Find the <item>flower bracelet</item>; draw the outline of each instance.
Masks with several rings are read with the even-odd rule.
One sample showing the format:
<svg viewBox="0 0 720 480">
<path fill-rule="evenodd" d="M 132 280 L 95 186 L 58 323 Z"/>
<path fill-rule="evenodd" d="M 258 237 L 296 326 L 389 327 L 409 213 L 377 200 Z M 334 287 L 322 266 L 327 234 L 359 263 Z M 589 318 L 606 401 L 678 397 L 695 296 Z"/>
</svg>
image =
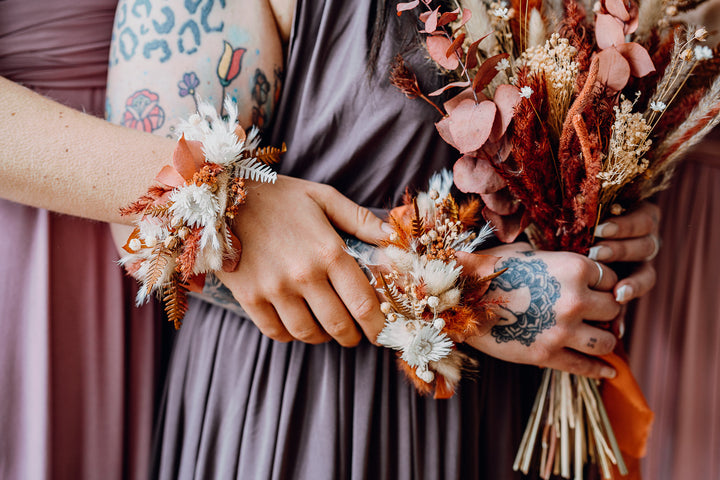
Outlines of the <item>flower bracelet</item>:
<svg viewBox="0 0 720 480">
<path fill-rule="evenodd" d="M 278 175 L 270 167 L 286 149 L 284 143 L 280 149 L 272 147 L 260 148 L 259 130 L 253 127 L 247 135 L 237 121 L 238 108 L 228 96 L 223 104 L 228 117 L 221 118 L 213 106 L 205 102 L 199 102 L 198 111 L 177 127 L 181 135 L 173 154 L 172 164 L 163 167 L 146 193 L 133 203 L 120 209 L 121 216 L 140 214 L 135 228 L 123 248 L 127 252 L 119 262 L 141 283 L 136 300 L 139 306 L 154 293 L 163 298 L 168 318 L 178 329 L 187 308 L 187 291 L 201 291 L 206 273 L 219 270 L 235 271 L 240 258 L 241 244 L 229 225 L 246 199 L 246 180 L 274 183 Z"/>
</svg>

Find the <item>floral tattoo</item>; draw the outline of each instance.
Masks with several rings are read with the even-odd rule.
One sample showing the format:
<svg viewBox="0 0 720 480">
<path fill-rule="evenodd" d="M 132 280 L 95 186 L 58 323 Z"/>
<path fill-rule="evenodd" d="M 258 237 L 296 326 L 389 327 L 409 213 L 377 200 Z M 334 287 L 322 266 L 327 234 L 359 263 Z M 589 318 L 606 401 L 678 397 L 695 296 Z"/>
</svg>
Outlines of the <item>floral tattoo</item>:
<svg viewBox="0 0 720 480">
<path fill-rule="evenodd" d="M 530 294 L 530 303 L 524 312 L 515 312 L 506 307 L 501 307 L 499 311 L 501 318 L 500 322 L 492 328 L 491 334 L 499 344 L 515 340 L 529 347 L 535 340 L 538 334 L 556 324 L 556 315 L 552 308 L 560 297 L 560 284 L 557 279 L 549 274 L 546 263 L 539 259 L 526 260 L 515 258 L 510 258 L 503 262 L 502 268 L 507 268 L 506 272 L 492 281 L 489 290 L 501 290 L 507 292 L 523 289 L 528 289 Z"/>
</svg>

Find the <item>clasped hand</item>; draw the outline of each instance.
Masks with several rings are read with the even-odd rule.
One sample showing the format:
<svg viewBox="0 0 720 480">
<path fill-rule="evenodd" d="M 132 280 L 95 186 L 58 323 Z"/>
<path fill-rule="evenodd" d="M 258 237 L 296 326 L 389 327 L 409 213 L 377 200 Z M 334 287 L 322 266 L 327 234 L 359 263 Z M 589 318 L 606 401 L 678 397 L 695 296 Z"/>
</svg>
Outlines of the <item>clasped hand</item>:
<svg viewBox="0 0 720 480">
<path fill-rule="evenodd" d="M 218 272 L 218 277 L 230 290 L 263 334 L 277 341 L 297 340 L 316 344 L 334 339 L 343 346 L 355 346 L 365 334 L 373 343 L 385 323 L 374 290 L 357 264 L 347 253 L 336 228 L 372 245 L 386 237 L 382 221 L 329 186 L 279 175 L 276 185 L 258 185 L 250 188 L 248 198 L 235 222 L 235 232 L 241 241 L 243 250 L 239 268 L 233 273 Z M 467 339 L 467 343 L 492 356 L 509 361 L 551 367 L 593 377 L 612 376 L 613 370 L 594 356 L 612 352 L 617 340 L 614 333 L 597 326 L 597 322 L 608 322 L 619 318 L 621 311 L 620 293 L 625 292 L 622 303 L 643 294 L 654 285 L 654 270 L 646 261 L 637 271 L 619 282 L 615 273 L 606 266 L 574 253 L 531 251 L 529 244 L 513 244 L 482 252 L 503 257 L 497 268 L 508 268 L 507 272 L 493 281 L 489 294 L 501 297 L 505 306 L 498 311 L 502 319 L 489 335 Z M 595 258 L 606 261 L 641 261 L 653 253 L 657 244 L 649 237 L 657 232 L 658 208 L 647 203 L 634 212 L 614 219 L 601 229 L 604 239 L 596 245 L 604 248 Z"/>
</svg>

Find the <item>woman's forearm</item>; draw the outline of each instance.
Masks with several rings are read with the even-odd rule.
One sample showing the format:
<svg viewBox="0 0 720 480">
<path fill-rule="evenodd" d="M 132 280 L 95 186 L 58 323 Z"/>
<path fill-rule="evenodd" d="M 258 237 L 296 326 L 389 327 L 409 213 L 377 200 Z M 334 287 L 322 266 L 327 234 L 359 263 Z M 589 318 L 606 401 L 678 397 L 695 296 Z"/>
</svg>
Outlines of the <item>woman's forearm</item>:
<svg viewBox="0 0 720 480">
<path fill-rule="evenodd" d="M 131 219 L 119 217 L 118 208 L 133 201 L 145 191 L 162 165 L 169 163 L 175 142 L 169 139 L 116 126 L 105 121 L 61 105 L 12 82 L 0 76 L 0 188 L 0 197 L 24 204 L 82 217 L 104 221 L 128 223 Z"/>
</svg>

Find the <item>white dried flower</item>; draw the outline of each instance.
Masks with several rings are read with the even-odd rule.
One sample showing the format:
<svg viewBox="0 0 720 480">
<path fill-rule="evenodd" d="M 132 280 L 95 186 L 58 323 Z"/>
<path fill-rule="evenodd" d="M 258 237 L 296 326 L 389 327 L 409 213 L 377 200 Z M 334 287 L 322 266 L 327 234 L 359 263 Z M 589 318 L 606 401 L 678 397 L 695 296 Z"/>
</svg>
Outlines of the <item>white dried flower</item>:
<svg viewBox="0 0 720 480">
<path fill-rule="evenodd" d="M 497 65 L 496 63 L 495 69 L 500 72 L 505 70 L 511 67 L 510 63 L 507 58 L 503 58 Z"/>
<path fill-rule="evenodd" d="M 713 58 L 713 51 L 708 47 L 699 45 L 694 47 L 694 55 L 698 61 L 708 60 Z"/>
<path fill-rule="evenodd" d="M 528 86 L 525 86 L 521 88 L 519 93 L 520 97 L 521 97 L 529 99 L 534 92 L 532 88 Z"/>
<path fill-rule="evenodd" d="M 376 340 L 379 345 L 396 350 L 402 350 L 411 343 L 414 337 L 414 330 L 413 325 L 402 316 L 398 315 L 393 315 L 393 320 L 387 320 L 383 329 L 378 336 Z"/>
<path fill-rule="evenodd" d="M 170 199 L 173 203 L 169 210 L 174 215 L 181 217 L 185 224 L 191 227 L 199 226 L 203 227 L 210 226 L 214 227 L 220 212 L 220 205 L 217 196 L 211 192 L 210 185 L 204 184 L 199 186 L 192 184 L 173 191 L 170 196 Z"/>
<path fill-rule="evenodd" d="M 436 318 L 433 322 L 433 328 L 434 328 L 439 331 L 442 331 L 446 324 L 445 320 L 442 318 Z"/>
<path fill-rule="evenodd" d="M 700 41 L 705 41 L 707 38 L 709 34 L 705 27 L 702 27 L 695 31 L 694 38 Z"/>
<path fill-rule="evenodd" d="M 492 11 L 493 15 L 498 18 L 504 20 L 509 20 L 509 12 L 508 8 L 504 7 L 500 7 L 502 8 L 497 8 Z"/>
<path fill-rule="evenodd" d="M 665 110 L 667 106 L 664 102 L 660 101 L 652 101 L 650 104 L 650 109 L 655 112 L 661 112 Z"/>
<path fill-rule="evenodd" d="M 128 245 L 131 250 L 135 251 L 140 250 L 141 246 L 142 246 L 140 241 L 136 238 L 133 238 L 129 243 Z"/>
<path fill-rule="evenodd" d="M 383 302 L 381 305 L 381 310 L 383 314 L 387 315 L 391 313 L 392 311 L 392 307 L 390 303 L 388 302 Z"/>
<path fill-rule="evenodd" d="M 406 361 L 411 367 L 426 367 L 429 362 L 434 361 L 438 361 L 451 353 L 453 345 L 452 340 L 445 334 L 440 332 L 431 325 L 425 325 L 416 332 L 412 339 L 412 341 L 403 348 L 402 359 Z"/>
<path fill-rule="evenodd" d="M 427 305 L 431 308 L 437 308 L 440 302 L 439 298 L 436 296 L 429 296 L 427 300 Z"/>
</svg>

